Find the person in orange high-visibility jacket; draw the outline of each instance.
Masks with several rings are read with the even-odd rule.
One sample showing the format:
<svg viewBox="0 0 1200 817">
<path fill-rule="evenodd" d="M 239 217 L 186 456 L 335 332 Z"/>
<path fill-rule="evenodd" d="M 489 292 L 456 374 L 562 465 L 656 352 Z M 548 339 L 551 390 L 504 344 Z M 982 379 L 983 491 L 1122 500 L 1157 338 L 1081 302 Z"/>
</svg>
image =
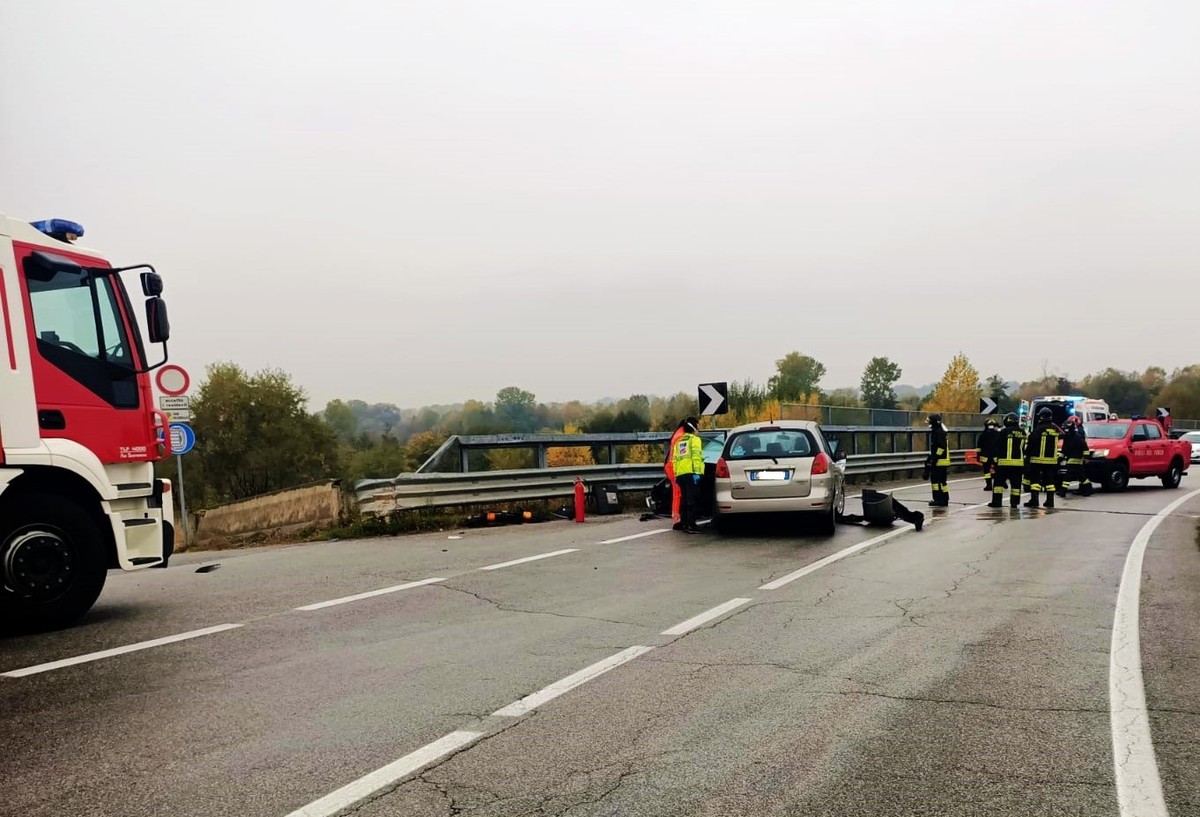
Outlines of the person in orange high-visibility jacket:
<svg viewBox="0 0 1200 817">
<path fill-rule="evenodd" d="M 677 530 L 682 528 L 680 512 L 681 500 L 681 493 L 678 485 L 675 480 L 674 463 L 674 453 L 676 445 L 686 432 L 686 420 L 681 420 L 671 438 L 667 450 L 667 456 L 664 466 L 664 470 L 671 486 L 672 496 L 672 508 L 673 528 Z"/>
<path fill-rule="evenodd" d="M 673 464 L 676 483 L 679 487 L 681 494 L 681 529 L 686 533 L 700 533 L 696 522 L 696 499 L 699 489 L 699 484 L 704 471 L 703 442 L 698 433 L 698 421 L 694 418 L 688 418 L 685 422 L 684 434 L 673 447 Z"/>
</svg>

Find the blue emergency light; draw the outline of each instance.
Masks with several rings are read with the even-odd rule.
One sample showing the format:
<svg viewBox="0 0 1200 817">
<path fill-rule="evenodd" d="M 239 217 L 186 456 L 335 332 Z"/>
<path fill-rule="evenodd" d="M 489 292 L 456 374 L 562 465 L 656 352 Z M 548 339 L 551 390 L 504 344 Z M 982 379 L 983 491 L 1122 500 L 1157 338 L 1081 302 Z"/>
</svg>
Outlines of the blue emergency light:
<svg viewBox="0 0 1200 817">
<path fill-rule="evenodd" d="M 59 240 L 67 240 L 67 234 L 73 234 L 76 238 L 84 236 L 84 229 L 82 225 L 66 219 L 49 219 L 40 221 L 31 222 L 32 226 L 44 233 Z"/>
</svg>

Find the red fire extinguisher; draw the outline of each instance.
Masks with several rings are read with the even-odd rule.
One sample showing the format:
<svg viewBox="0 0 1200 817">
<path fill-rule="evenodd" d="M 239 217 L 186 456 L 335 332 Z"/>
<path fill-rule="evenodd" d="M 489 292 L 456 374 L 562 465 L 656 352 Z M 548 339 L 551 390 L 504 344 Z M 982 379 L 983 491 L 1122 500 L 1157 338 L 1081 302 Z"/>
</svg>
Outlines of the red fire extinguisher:
<svg viewBox="0 0 1200 817">
<path fill-rule="evenodd" d="M 585 491 L 583 481 L 578 476 L 575 480 L 574 490 L 575 512 L 575 522 L 579 523 L 583 523 L 585 519 Z"/>
</svg>

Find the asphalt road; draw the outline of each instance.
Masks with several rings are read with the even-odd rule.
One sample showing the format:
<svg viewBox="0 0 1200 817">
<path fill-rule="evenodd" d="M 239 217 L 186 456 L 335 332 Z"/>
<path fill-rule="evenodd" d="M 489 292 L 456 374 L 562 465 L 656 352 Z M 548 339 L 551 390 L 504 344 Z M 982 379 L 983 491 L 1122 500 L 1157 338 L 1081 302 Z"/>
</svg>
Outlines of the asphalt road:
<svg viewBox="0 0 1200 817">
<path fill-rule="evenodd" d="M 829 540 L 796 525 L 690 537 L 627 517 L 407 537 L 187 555 L 167 569 L 113 575 L 93 613 L 73 630 L 0 640 L 0 814 L 117 816 L 258 815 L 618 815 L 1200 815 L 1200 494 L 1185 501 L 1145 536 L 1160 511 L 1199 486 L 1191 477 L 1176 491 L 1137 485 L 1125 494 L 1070 498 L 1054 511 L 987 510 L 980 480 L 952 485 L 954 503 L 921 532 L 843 527 Z M 1139 744 L 1135 727 L 1114 729 L 1113 700 L 1128 701 L 1127 659 L 1113 658 L 1114 617 L 1128 555 L 1140 532 L 1145 549 L 1137 630 L 1151 746 Z M 1144 764 L 1147 749 L 1161 781 L 1163 809 L 1156 811 Z M 100 658 L 89 654 L 192 633 L 183 639 Z M 924 510 L 923 488 L 898 492 Z"/>
</svg>

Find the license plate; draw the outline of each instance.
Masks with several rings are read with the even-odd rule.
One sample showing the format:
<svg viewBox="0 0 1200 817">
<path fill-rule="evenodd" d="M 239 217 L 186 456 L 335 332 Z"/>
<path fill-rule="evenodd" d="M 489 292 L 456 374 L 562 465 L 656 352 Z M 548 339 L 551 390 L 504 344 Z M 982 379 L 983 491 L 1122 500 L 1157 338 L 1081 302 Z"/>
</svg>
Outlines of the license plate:
<svg viewBox="0 0 1200 817">
<path fill-rule="evenodd" d="M 749 474 L 751 481 L 785 481 L 789 479 L 790 471 L 782 470 L 773 470 L 769 471 L 753 471 Z"/>
</svg>

